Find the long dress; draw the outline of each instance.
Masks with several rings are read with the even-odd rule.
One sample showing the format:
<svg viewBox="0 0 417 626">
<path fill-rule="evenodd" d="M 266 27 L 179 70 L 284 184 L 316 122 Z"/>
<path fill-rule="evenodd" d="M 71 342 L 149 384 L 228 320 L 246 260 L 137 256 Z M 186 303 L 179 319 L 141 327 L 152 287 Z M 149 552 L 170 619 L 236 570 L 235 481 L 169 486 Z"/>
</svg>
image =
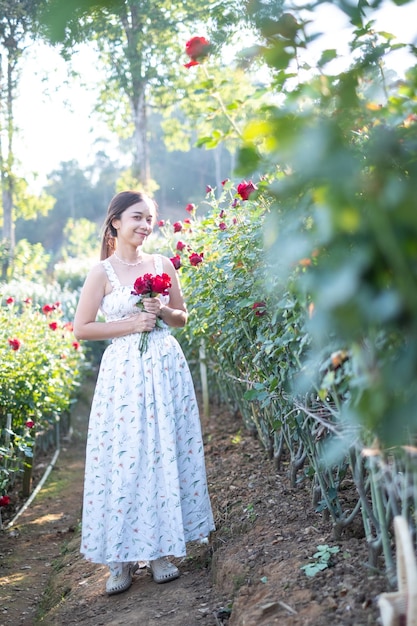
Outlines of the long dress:
<svg viewBox="0 0 417 626">
<path fill-rule="evenodd" d="M 177 341 L 171 334 L 167 325 L 149 332 L 148 349 L 141 356 L 138 345 L 141 333 L 115 338 L 103 354 L 91 408 L 87 442 L 82 524 L 81 553 L 90 561 L 100 563 L 146 561 L 169 555 L 180 557 L 186 554 L 186 542 L 205 538 L 215 529 L 207 486 L 202 436 L 198 409 L 191 375 L 183 353 Z M 137 297 L 131 294 L 132 287 L 122 286 L 110 262 L 102 261 L 113 290 L 102 299 L 101 309 L 107 321 L 118 320 L 137 312 Z M 155 273 L 162 273 L 162 258 L 154 254 Z"/>
</svg>

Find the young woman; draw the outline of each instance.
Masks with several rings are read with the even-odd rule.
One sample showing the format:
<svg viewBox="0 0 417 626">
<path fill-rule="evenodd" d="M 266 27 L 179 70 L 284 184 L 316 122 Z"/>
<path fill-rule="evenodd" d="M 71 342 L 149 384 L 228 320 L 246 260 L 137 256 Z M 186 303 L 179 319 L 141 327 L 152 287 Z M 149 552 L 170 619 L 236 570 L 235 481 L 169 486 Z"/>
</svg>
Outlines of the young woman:
<svg viewBox="0 0 417 626">
<path fill-rule="evenodd" d="M 74 320 L 74 333 L 78 340 L 112 340 L 103 355 L 92 404 L 87 443 L 81 551 L 88 560 L 109 565 L 110 575 L 105 585 L 108 594 L 117 594 L 129 588 L 139 561 L 147 561 L 155 582 L 164 582 L 179 577 L 179 571 L 167 556 L 181 557 L 186 553 L 186 542 L 206 538 L 214 526 L 207 486 L 200 421 L 191 375 L 180 346 L 170 332 L 169 327 L 183 327 L 187 320 L 187 312 L 176 271 L 168 257 L 142 252 L 142 244 L 152 231 L 156 218 L 156 204 L 143 193 L 127 191 L 117 194 L 110 203 L 103 232 L 101 262 L 92 268 L 83 286 Z M 138 296 L 132 294 L 135 279 L 146 274 L 159 275 L 169 275 L 171 285 L 166 296 L 142 298 L 144 310 L 137 307 Z M 147 333 L 147 348 L 143 352 L 139 348 L 141 333 Z M 106 321 L 96 318 L 100 309 Z"/>
</svg>

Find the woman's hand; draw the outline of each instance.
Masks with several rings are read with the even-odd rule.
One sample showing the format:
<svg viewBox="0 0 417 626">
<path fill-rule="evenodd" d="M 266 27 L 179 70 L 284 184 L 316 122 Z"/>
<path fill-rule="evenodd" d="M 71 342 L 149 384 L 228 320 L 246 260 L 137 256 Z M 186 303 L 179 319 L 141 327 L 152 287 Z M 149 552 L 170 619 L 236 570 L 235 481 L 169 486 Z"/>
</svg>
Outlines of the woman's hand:
<svg viewBox="0 0 417 626">
<path fill-rule="evenodd" d="M 155 298 L 144 298 L 142 299 L 142 303 L 146 312 L 152 314 L 156 316 L 158 316 L 160 312 L 162 306 L 161 301 L 158 297 L 153 297 Z"/>
<path fill-rule="evenodd" d="M 148 332 L 154 329 L 156 322 L 157 316 L 153 313 L 142 311 L 138 313 L 128 317 L 126 319 L 132 322 L 132 333 L 143 332 Z"/>
</svg>

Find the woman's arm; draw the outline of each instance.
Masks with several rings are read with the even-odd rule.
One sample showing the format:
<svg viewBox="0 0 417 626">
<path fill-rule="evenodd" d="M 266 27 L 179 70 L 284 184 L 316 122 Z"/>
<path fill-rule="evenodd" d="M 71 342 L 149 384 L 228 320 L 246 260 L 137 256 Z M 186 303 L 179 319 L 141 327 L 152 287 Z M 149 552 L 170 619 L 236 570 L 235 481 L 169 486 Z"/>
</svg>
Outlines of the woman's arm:
<svg viewBox="0 0 417 626">
<path fill-rule="evenodd" d="M 97 315 L 102 299 L 106 293 L 106 287 L 108 287 L 108 280 L 104 269 L 100 263 L 90 271 L 83 286 L 74 319 L 74 334 L 78 340 L 102 340 L 115 338 L 139 332 L 149 331 L 154 328 L 156 320 L 156 315 L 150 312 L 140 312 L 125 319 L 109 322 L 96 321 Z"/>
</svg>

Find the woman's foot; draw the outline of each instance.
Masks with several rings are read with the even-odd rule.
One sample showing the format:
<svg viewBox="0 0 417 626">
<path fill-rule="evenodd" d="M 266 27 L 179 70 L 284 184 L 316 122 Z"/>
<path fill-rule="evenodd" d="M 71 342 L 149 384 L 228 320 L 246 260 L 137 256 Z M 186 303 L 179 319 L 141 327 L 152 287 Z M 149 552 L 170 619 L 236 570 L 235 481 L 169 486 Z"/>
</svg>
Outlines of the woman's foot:
<svg viewBox="0 0 417 626">
<path fill-rule="evenodd" d="M 119 564 L 112 564 L 110 567 L 110 575 L 106 582 L 106 591 L 108 595 L 114 595 L 125 591 L 130 588 L 132 581 L 132 576 L 138 568 L 138 563 L 121 563 Z"/>
<path fill-rule="evenodd" d="M 177 567 L 168 560 L 167 557 L 162 557 L 157 559 L 150 562 L 150 568 L 153 578 L 156 583 L 164 583 L 175 579 L 179 577 L 180 573 Z"/>
</svg>

